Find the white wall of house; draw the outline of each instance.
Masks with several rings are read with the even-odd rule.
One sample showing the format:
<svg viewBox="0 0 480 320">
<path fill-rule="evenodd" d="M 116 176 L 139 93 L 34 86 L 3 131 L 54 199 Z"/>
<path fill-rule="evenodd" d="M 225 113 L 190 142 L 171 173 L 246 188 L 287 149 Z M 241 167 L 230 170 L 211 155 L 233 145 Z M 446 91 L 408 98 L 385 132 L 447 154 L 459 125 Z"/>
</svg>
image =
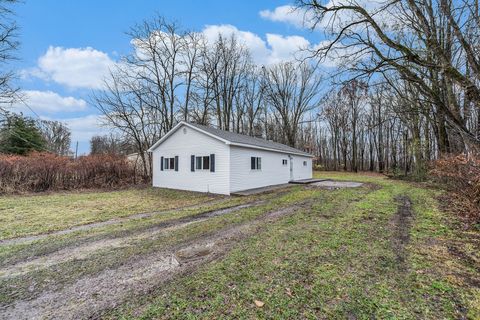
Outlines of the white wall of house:
<svg viewBox="0 0 480 320">
<path fill-rule="evenodd" d="M 292 155 L 293 169 L 293 180 L 311 179 L 312 177 L 312 158 L 298 155 Z M 306 165 L 304 165 L 304 162 L 306 162 Z"/>
<path fill-rule="evenodd" d="M 183 125 L 157 147 L 153 152 L 153 186 L 158 187 L 224 194 L 230 194 L 229 186 L 230 172 L 230 147 L 223 142 Z M 215 153 L 215 173 L 208 170 L 199 170 L 191 171 L 191 155 L 202 156 L 208 156 Z M 170 170 L 161 171 L 160 158 L 165 157 L 169 158 L 179 156 L 179 161 L 178 171 Z"/>
<path fill-rule="evenodd" d="M 228 194 L 238 191 L 272 185 L 287 183 L 292 180 L 289 166 L 293 165 L 293 180 L 298 180 L 312 178 L 312 158 L 304 156 L 246 147 L 233 146 L 186 125 L 182 125 L 153 150 L 152 158 L 153 176 L 153 186 L 157 187 L 223 194 Z M 209 156 L 215 154 L 215 171 L 208 170 L 199 170 L 191 171 L 191 156 Z M 161 158 L 171 158 L 178 157 L 178 170 L 168 169 L 161 170 Z M 251 168 L 251 157 L 261 157 L 261 170 Z M 286 159 L 286 165 L 282 161 Z"/>
<path fill-rule="evenodd" d="M 272 185 L 287 183 L 290 181 L 290 159 L 289 154 L 243 147 L 231 146 L 230 153 L 230 192 L 234 192 L 243 190 Z M 292 155 L 294 167 L 294 180 L 312 178 L 312 162 L 310 157 L 305 157 Z M 251 157 L 261 157 L 261 170 L 251 170 Z M 283 165 L 282 160 L 287 160 L 287 164 Z M 307 166 L 303 166 L 303 161 L 307 161 Z"/>
</svg>

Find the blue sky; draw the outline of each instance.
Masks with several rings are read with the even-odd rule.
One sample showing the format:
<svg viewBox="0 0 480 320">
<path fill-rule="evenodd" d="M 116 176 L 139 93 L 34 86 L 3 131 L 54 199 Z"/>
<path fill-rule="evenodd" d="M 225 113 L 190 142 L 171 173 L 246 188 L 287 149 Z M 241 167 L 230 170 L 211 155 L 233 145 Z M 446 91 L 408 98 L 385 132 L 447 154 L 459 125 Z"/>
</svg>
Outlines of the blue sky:
<svg viewBox="0 0 480 320">
<path fill-rule="evenodd" d="M 168 19 L 177 21 L 186 29 L 207 33 L 211 35 L 226 32 L 233 32 L 238 34 L 254 52 L 254 58 L 261 63 L 272 63 L 288 58 L 296 47 L 306 44 L 314 45 L 322 40 L 320 33 L 306 30 L 300 27 L 298 15 L 288 13 L 288 2 L 270 1 L 206 1 L 101 0 L 64 1 L 56 0 L 26 0 L 15 7 L 17 21 L 21 29 L 20 34 L 21 47 L 18 53 L 19 60 L 13 64 L 19 74 L 18 85 L 24 92 L 25 100 L 34 111 L 43 118 L 62 120 L 72 128 L 72 145 L 79 141 L 79 153 L 89 152 L 88 140 L 93 134 L 108 132 L 104 129 L 99 127 L 97 111 L 89 104 L 89 97 L 99 86 L 106 71 L 117 59 L 131 50 L 129 37 L 125 33 L 134 24 L 158 14 Z M 27 114 L 31 114 L 21 103 L 12 107 Z"/>
</svg>

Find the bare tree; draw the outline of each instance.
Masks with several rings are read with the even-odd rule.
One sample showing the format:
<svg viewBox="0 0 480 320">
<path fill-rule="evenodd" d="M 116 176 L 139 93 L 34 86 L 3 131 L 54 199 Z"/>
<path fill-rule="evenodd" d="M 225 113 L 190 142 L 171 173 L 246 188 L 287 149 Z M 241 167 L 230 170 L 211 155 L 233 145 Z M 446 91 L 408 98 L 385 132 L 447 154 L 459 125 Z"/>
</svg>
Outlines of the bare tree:
<svg viewBox="0 0 480 320">
<path fill-rule="evenodd" d="M 220 34 L 206 56 L 208 60 L 207 64 L 205 65 L 207 74 L 211 75 L 211 82 L 208 84 L 212 87 L 207 89 L 213 92 L 212 93 L 218 128 L 229 131 L 231 127 L 236 98 L 244 84 L 248 73 L 251 67 L 251 58 L 247 49 L 238 42 L 237 38 L 233 35 L 227 38 Z"/>
<path fill-rule="evenodd" d="M 375 73 L 395 73 L 410 83 L 428 103 L 422 103 L 420 106 L 433 108 L 441 126 L 446 122 L 448 127 L 453 130 L 472 148 L 478 149 L 479 142 L 474 131 L 467 126 L 459 106 L 479 108 L 480 94 L 479 44 L 478 4 L 474 1 L 457 2 L 444 0 L 432 1 L 423 0 L 417 1 L 386 1 L 367 8 L 352 0 L 337 2 L 330 5 L 316 0 L 302 0 L 298 2 L 300 8 L 308 11 L 314 22 L 314 27 L 320 24 L 326 25 L 331 41 L 314 52 L 317 57 L 323 58 L 333 52 L 343 52 L 343 56 L 350 59 L 346 69 L 358 76 L 370 77 Z M 467 100 L 462 104 L 457 101 L 460 96 Z M 451 152 L 447 145 L 444 151 Z"/>
<path fill-rule="evenodd" d="M 69 128 L 64 124 L 58 121 L 42 120 L 40 123 L 41 132 L 44 139 L 46 143 L 46 148 L 52 152 L 64 156 L 69 155 L 70 151 L 71 136 L 71 132 Z"/>
<path fill-rule="evenodd" d="M 315 68 L 304 62 L 302 63 L 284 62 L 264 69 L 265 98 L 273 110 L 273 114 L 282 128 L 282 134 L 286 143 L 293 147 L 296 145 L 299 125 L 304 115 L 309 111 L 316 107 L 318 103 L 318 95 L 319 87 L 321 82 Z"/>
<path fill-rule="evenodd" d="M 120 136 L 113 134 L 107 135 L 97 135 L 93 136 L 90 140 L 90 154 L 111 154 L 116 155 L 123 154 L 127 154 L 129 150 L 128 149 L 129 146 L 127 142 L 123 140 Z"/>
<path fill-rule="evenodd" d="M 145 97 L 141 95 L 146 90 L 141 79 L 138 79 L 135 75 L 131 76 L 129 66 L 120 66 L 112 72 L 110 77 L 105 83 L 105 89 L 93 94 L 92 104 L 102 113 L 104 125 L 115 129 L 122 135 L 124 140 L 130 141 L 142 160 L 143 172 L 151 172 L 151 156 L 147 151 L 149 147 L 161 137 L 161 130 L 164 119 L 163 114 L 156 108 L 152 108 L 150 104 L 145 104 Z"/>
<path fill-rule="evenodd" d="M 18 2 L 17 0 L 0 0 L 0 67 L 1 65 L 0 74 L 0 112 L 5 111 L 2 107 L 2 105 L 10 104 L 17 100 L 17 93 L 18 89 L 12 85 L 12 79 L 14 76 L 14 72 L 8 69 L 7 64 L 13 60 L 16 59 L 15 52 L 19 46 L 18 35 L 19 28 L 12 16 L 14 16 L 12 6 Z"/>
</svg>

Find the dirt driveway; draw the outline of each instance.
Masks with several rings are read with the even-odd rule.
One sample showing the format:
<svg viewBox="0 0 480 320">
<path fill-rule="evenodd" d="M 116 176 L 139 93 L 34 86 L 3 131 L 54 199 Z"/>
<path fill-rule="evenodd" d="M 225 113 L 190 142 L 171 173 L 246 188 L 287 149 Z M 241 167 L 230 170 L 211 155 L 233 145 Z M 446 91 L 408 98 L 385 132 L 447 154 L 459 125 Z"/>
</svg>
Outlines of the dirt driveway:
<svg viewBox="0 0 480 320">
<path fill-rule="evenodd" d="M 12 258 L 10 265 L 0 265 L 0 289 L 3 297 L 0 301 L 0 319 L 43 319 L 47 318 L 66 319 L 90 318 L 98 316 L 104 310 L 114 307 L 129 298 L 149 292 L 171 278 L 192 270 L 205 263 L 219 258 L 239 241 L 256 231 L 267 221 L 272 221 L 293 213 L 301 207 L 309 206 L 311 201 L 307 200 L 285 206 L 282 202 L 272 203 L 272 198 L 281 197 L 285 192 L 280 190 L 269 196 L 259 197 L 244 203 L 212 210 L 208 209 L 195 214 L 165 221 L 142 228 L 133 228 L 127 232 L 115 232 L 106 237 L 102 234 L 97 234 L 97 229 L 114 226 L 118 228 L 122 221 L 114 221 L 86 226 L 75 230 L 67 230 L 48 235 L 19 238 L 1 245 L 20 246 L 32 241 L 44 240 L 36 253 L 31 256 L 27 254 L 22 258 Z M 46 244 L 50 238 L 52 243 L 58 239 L 61 245 L 50 247 Z M 152 215 L 144 215 L 138 218 L 135 214 L 132 219 L 152 218 Z M 76 242 L 76 232 L 80 234 Z"/>
</svg>

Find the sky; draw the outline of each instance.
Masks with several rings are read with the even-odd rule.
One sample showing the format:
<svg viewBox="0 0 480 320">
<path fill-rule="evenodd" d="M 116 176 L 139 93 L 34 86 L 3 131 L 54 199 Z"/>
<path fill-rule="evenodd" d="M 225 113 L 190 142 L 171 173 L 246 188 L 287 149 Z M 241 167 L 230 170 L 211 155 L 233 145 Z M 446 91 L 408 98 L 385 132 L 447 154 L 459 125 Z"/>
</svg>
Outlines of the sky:
<svg viewBox="0 0 480 320">
<path fill-rule="evenodd" d="M 318 44 L 323 40 L 321 33 L 308 30 L 301 25 L 303 15 L 291 12 L 290 3 L 281 1 L 246 1 L 188 0 L 181 1 L 149 0 L 88 0 L 76 1 L 54 0 L 25 0 L 15 6 L 16 20 L 20 27 L 19 38 L 21 46 L 17 54 L 19 59 L 12 64 L 18 75 L 17 84 L 21 88 L 24 99 L 33 112 L 20 102 L 12 106 L 12 110 L 29 116 L 62 121 L 72 129 L 72 149 L 78 141 L 79 154 L 89 153 L 89 140 L 93 135 L 109 133 L 109 129 L 101 126 L 98 112 L 90 103 L 92 93 L 99 89 L 105 76 L 118 59 L 132 50 L 130 39 L 126 34 L 130 27 L 158 14 L 169 20 L 178 22 L 184 29 L 202 32 L 208 37 L 216 37 L 218 33 L 229 34 L 234 33 L 251 50 L 254 60 L 260 64 L 269 64 L 289 59 L 299 47 Z"/>
</svg>

